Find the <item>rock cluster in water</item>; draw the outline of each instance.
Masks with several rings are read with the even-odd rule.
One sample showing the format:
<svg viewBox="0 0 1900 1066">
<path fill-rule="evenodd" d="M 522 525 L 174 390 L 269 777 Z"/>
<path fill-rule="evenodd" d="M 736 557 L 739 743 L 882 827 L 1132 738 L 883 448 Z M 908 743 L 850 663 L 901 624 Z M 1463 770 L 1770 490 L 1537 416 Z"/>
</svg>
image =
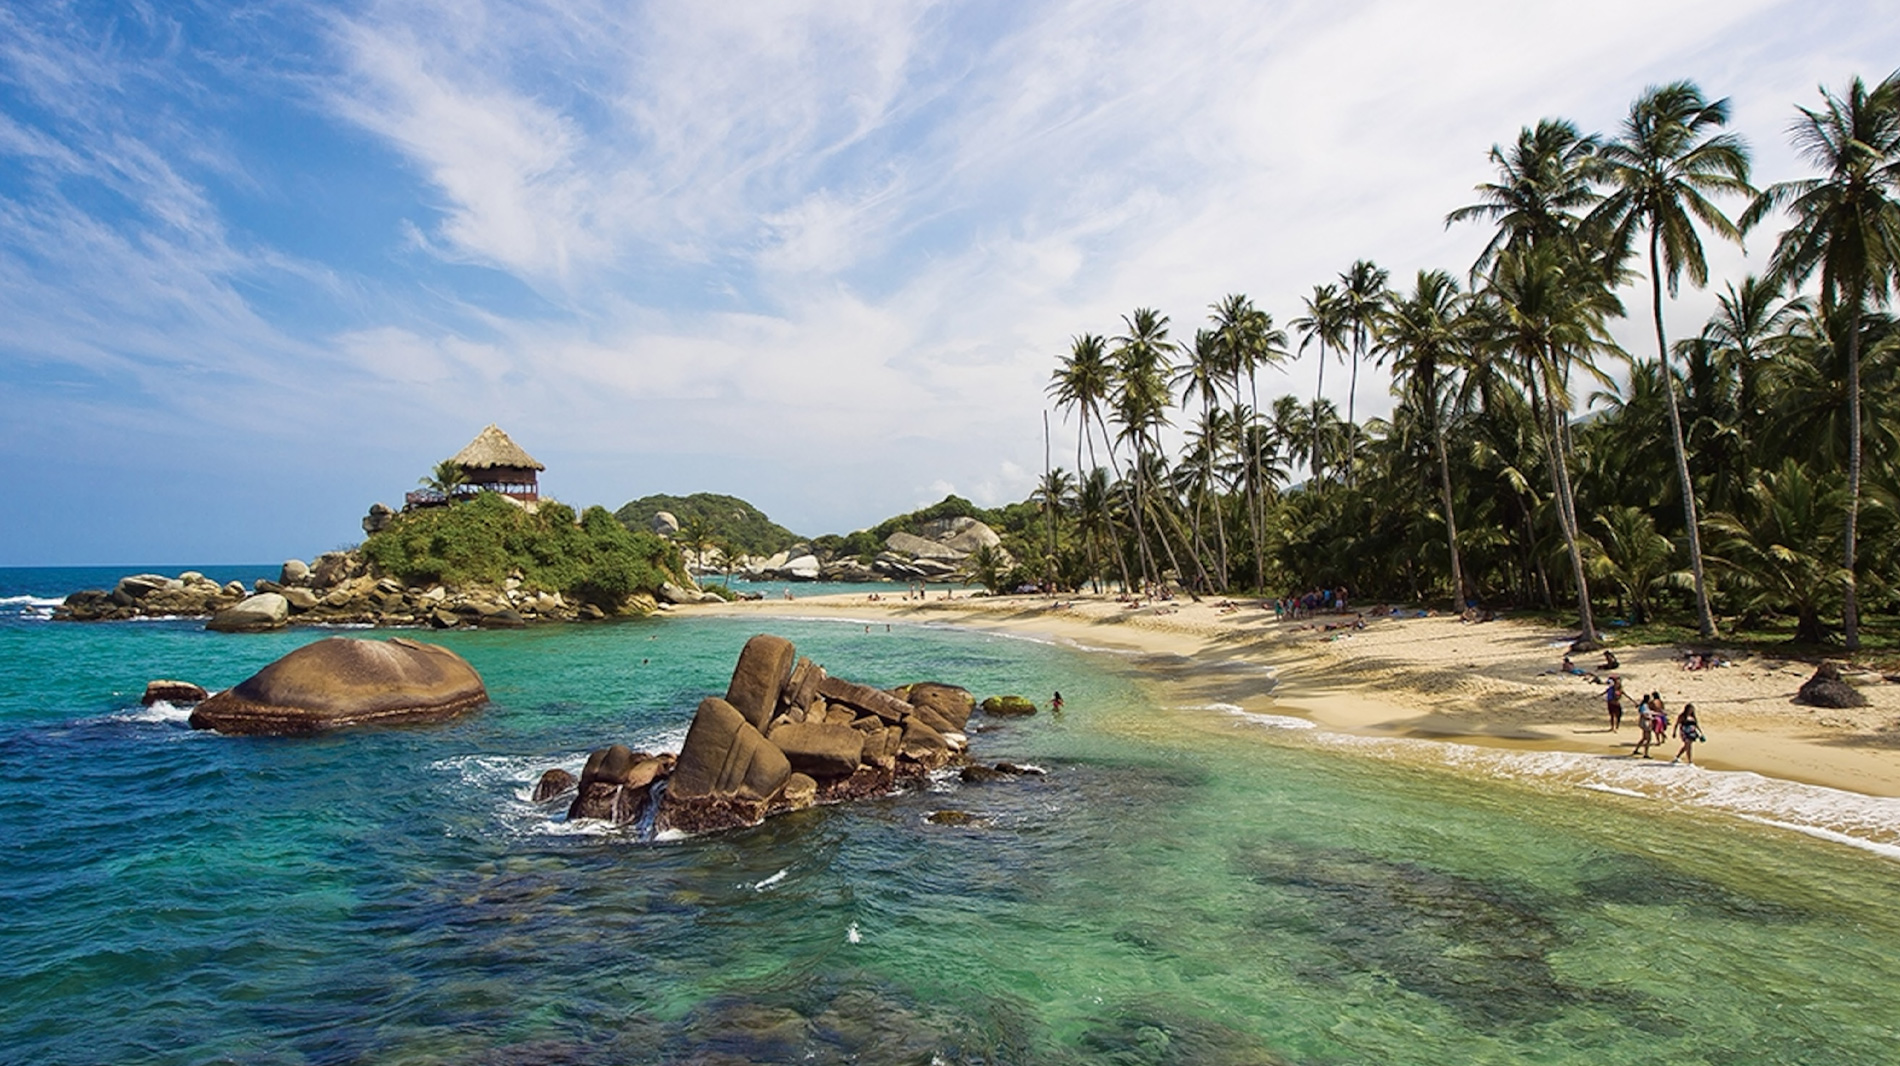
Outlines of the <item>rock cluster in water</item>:
<svg viewBox="0 0 1900 1066">
<path fill-rule="evenodd" d="M 967 762 L 966 724 L 976 705 L 970 691 L 951 685 L 923 681 L 887 691 L 836 677 L 797 653 L 791 641 L 761 633 L 744 645 L 725 695 L 702 700 L 678 755 L 639 752 L 617 745 L 593 752 L 577 780 L 556 769 L 544 775 L 534 794 L 537 802 L 550 802 L 575 789 L 567 817 L 600 819 L 622 824 L 650 819 L 653 831 L 703 832 L 757 824 L 769 815 L 843 800 L 886 794 L 933 771 Z"/>
<path fill-rule="evenodd" d="M 235 581 L 222 586 L 194 571 L 178 575 L 140 574 L 122 578 L 112 590 L 84 590 L 70 594 L 54 614 L 55 619 L 83 621 L 160 617 L 211 616 L 206 628 L 230 632 L 266 631 L 294 624 L 341 624 L 402 626 L 512 628 L 540 621 L 592 620 L 607 616 L 595 605 L 570 601 L 559 593 L 527 590 L 519 578 L 510 578 L 500 587 L 449 588 L 439 584 L 412 588 L 391 577 L 377 576 L 357 551 L 325 552 L 312 563 L 292 559 L 284 563 L 277 580 L 259 579 L 250 589 Z M 637 595 L 629 600 L 628 611 L 646 614 L 656 607 L 652 598 Z M 688 602 L 689 590 L 677 590 L 678 602 Z M 702 595 L 691 591 L 692 602 Z"/>
<path fill-rule="evenodd" d="M 233 687 L 203 699 L 190 714 L 190 726 L 230 734 L 303 735 L 357 725 L 427 722 L 450 718 L 488 702 L 481 676 L 462 658 L 448 649 L 401 638 L 379 641 L 334 637 L 297 648 Z M 148 696 L 157 685 L 172 702 L 187 702 L 192 694 L 168 680 L 148 686 Z"/>
</svg>

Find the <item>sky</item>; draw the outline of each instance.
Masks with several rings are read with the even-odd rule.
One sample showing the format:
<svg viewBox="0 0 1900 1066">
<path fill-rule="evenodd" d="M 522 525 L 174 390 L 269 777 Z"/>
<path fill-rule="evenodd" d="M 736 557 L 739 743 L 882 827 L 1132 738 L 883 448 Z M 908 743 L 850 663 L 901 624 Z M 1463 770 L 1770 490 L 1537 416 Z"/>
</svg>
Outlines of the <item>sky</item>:
<svg viewBox="0 0 1900 1066">
<path fill-rule="evenodd" d="M 1047 380 L 1076 333 L 1118 334 L 1135 307 L 1157 307 L 1189 338 L 1217 299 L 1241 291 L 1283 324 L 1300 313 L 1299 295 L 1368 257 L 1402 283 L 1422 267 L 1464 272 L 1489 234 L 1443 221 L 1492 175 L 1486 152 L 1546 115 L 1610 132 L 1644 86 L 1686 78 L 1732 101 L 1732 126 L 1753 148 L 1757 185 L 1808 174 L 1785 137 L 1796 108 L 1856 75 L 1878 81 L 1900 60 L 1900 20 L 1884 2 L 1731 0 L 1198 2 L 825 0 L 818 2 L 27 3 L 0 1 L 0 482 L 11 502 L 0 528 L 0 566 L 266 562 L 353 545 L 370 503 L 393 502 L 493 421 L 544 464 L 543 492 L 578 506 L 705 490 L 741 496 L 798 533 L 847 532 L 956 493 L 988 506 L 1024 498 L 1042 469 Z M 1771 239 L 1758 232 L 1747 248 L 1711 248 L 1716 286 L 1759 268 Z M 1312 395 L 1316 355 L 1261 377 L 1261 396 Z M 1699 329 L 1713 296 L 1687 289 L 1669 310 L 1672 332 Z M 1633 353 L 1652 353 L 1643 289 L 1618 334 Z M 1355 402 L 1363 414 L 1390 409 L 1384 375 L 1364 373 Z M 1074 422 L 1054 411 L 1055 463 L 1074 467 Z M 1334 368 L 1326 394 L 1344 409 L 1346 375 Z"/>
</svg>

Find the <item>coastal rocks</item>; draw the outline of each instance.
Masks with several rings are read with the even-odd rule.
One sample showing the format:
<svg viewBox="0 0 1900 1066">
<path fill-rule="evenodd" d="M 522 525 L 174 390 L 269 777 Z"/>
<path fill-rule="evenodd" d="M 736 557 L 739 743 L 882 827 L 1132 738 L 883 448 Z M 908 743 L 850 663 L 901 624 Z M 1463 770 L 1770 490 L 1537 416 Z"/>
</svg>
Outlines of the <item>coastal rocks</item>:
<svg viewBox="0 0 1900 1066">
<path fill-rule="evenodd" d="M 282 587 L 301 586 L 307 584 L 311 576 L 311 569 L 307 563 L 297 559 L 285 560 L 281 567 L 278 582 Z"/>
<path fill-rule="evenodd" d="M 531 796 L 531 801 L 538 804 L 548 802 L 561 796 L 577 787 L 578 779 L 567 770 L 556 768 L 547 770 L 537 782 Z"/>
<path fill-rule="evenodd" d="M 481 678 L 465 660 L 447 649 L 400 638 L 374 641 L 335 637 L 306 645 L 280 658 L 246 680 L 202 702 L 191 715 L 190 726 L 230 734 L 305 734 L 358 725 L 437 721 L 459 715 L 488 701 Z"/>
<path fill-rule="evenodd" d="M 291 606 L 284 595 L 274 592 L 259 592 L 234 605 L 218 610 L 206 625 L 207 629 L 222 632 L 254 632 L 279 628 L 287 623 Z"/>
<path fill-rule="evenodd" d="M 715 593 L 700 590 L 684 588 L 669 581 L 662 583 L 656 594 L 656 598 L 662 603 L 682 605 L 723 603 L 723 599 Z"/>
<path fill-rule="evenodd" d="M 161 701 L 176 705 L 198 703 L 208 698 L 209 694 L 203 687 L 190 682 L 166 679 L 156 679 L 148 682 L 140 701 L 141 705 L 149 707 Z"/>
<path fill-rule="evenodd" d="M 991 696 L 983 700 L 980 706 L 985 714 L 995 716 L 1027 716 L 1037 713 L 1036 703 L 1018 695 Z"/>
<path fill-rule="evenodd" d="M 1868 706 L 1869 700 L 1843 678 L 1837 665 L 1824 661 L 1817 668 L 1814 674 L 1802 685 L 1793 699 L 1795 703 L 1813 707 L 1837 709 Z"/>
<path fill-rule="evenodd" d="M 967 760 L 968 740 L 959 729 L 975 704 L 968 690 L 933 682 L 918 682 L 889 691 L 831 676 L 811 660 L 798 658 L 791 642 L 765 633 L 749 639 L 737 659 L 725 698 L 709 697 L 700 704 L 677 757 L 637 755 L 620 746 L 602 749 L 589 758 L 568 816 L 620 823 L 642 818 L 651 803 L 651 831 L 707 832 L 756 824 L 768 816 L 822 804 L 882 795 Z M 912 704 L 896 693 L 916 694 L 922 703 Z M 618 793 L 614 790 L 651 789 L 645 794 Z"/>
<path fill-rule="evenodd" d="M 366 516 L 362 521 L 362 527 L 366 535 L 372 535 L 388 527 L 396 518 L 397 512 L 380 501 L 371 505 Z"/>
</svg>

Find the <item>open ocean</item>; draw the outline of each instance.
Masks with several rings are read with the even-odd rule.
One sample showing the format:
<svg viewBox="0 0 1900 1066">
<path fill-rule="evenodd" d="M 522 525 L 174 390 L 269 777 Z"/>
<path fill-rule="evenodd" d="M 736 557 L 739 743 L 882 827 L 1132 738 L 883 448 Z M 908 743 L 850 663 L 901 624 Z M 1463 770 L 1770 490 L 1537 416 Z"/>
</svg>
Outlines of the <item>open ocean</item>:
<svg viewBox="0 0 1900 1066">
<path fill-rule="evenodd" d="M 415 634 L 461 653 L 485 676 L 494 704 L 451 724 L 295 739 L 225 737 L 188 730 L 183 710 L 137 703 L 146 680 L 167 676 L 225 688 L 326 630 L 214 635 L 195 620 L 70 624 L 46 619 L 65 591 L 167 567 L 0 571 L 0 1055 L 10 1063 L 1219 1064 L 1875 1064 L 1900 1057 L 1900 803 L 1700 769 L 1669 779 L 1568 757 L 1333 737 L 1298 722 L 1173 701 L 1142 659 L 947 627 L 809 620 L 768 623 L 835 674 L 883 686 L 927 678 L 1043 700 L 1061 688 L 1068 710 L 1000 724 L 971 738 L 978 759 L 1039 764 L 1049 775 L 977 786 L 947 778 L 920 792 L 782 817 L 750 830 L 657 844 L 577 825 L 526 799 L 543 768 L 578 769 L 588 750 L 611 742 L 675 749 L 701 696 L 721 692 L 754 619 L 684 617 L 514 631 Z M 199 567 L 220 581 L 274 575 L 276 567 Z M 932 824 L 939 810 L 967 812 L 968 825 Z"/>
</svg>

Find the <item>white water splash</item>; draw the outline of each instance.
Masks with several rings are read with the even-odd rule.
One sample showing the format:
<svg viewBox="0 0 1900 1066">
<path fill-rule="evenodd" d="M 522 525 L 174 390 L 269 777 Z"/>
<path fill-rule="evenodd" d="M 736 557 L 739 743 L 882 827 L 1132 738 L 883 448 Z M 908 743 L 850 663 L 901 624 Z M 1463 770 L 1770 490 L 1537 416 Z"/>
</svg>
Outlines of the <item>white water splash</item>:
<svg viewBox="0 0 1900 1066">
<path fill-rule="evenodd" d="M 785 868 L 753 884 L 739 886 L 749 888 L 755 892 L 765 892 L 786 880 L 789 874 L 789 869 Z"/>
<path fill-rule="evenodd" d="M 851 944 L 857 944 L 861 943 L 861 936 L 858 923 L 854 922 L 849 924 L 846 933 L 846 941 Z"/>
</svg>

